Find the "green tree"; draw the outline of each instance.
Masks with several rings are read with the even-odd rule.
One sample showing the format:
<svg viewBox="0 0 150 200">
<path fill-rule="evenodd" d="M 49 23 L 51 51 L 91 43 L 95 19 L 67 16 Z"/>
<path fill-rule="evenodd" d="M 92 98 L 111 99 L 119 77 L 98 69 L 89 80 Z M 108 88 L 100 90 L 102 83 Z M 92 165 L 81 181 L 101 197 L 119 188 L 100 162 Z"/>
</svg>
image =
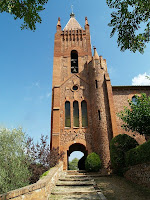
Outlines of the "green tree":
<svg viewBox="0 0 150 200">
<path fill-rule="evenodd" d="M 69 170 L 78 170 L 78 161 L 80 161 L 76 158 L 73 159 L 73 160 L 69 162 Z"/>
<path fill-rule="evenodd" d="M 129 107 L 124 107 L 124 110 L 119 113 L 118 114 L 119 118 L 123 120 L 123 122 L 124 122 L 122 126 L 125 130 L 130 131 L 128 130 L 136 131 L 141 134 L 148 136 L 150 135 L 150 96 L 146 96 L 144 93 L 139 96 L 135 95 L 136 99 L 136 102 L 132 102 L 132 100 L 128 100 L 129 102 Z"/>
<path fill-rule="evenodd" d="M 108 25 L 113 28 L 110 35 L 112 37 L 116 31 L 118 34 L 118 38 L 117 42 L 119 47 L 120 47 L 121 51 L 126 51 L 124 50 L 128 49 L 133 52 L 136 52 L 137 50 L 141 53 L 143 53 L 146 46 L 146 43 L 148 43 L 150 38 L 150 2 L 149 0 L 143 1 L 145 0 L 106 0 L 107 4 L 109 7 L 114 9 L 114 12 L 111 13 L 111 21 Z M 143 25 L 145 25 L 145 29 L 140 32 L 142 24 Z"/>
<path fill-rule="evenodd" d="M 91 153 L 90 153 L 87 157 L 85 161 L 85 169 L 90 172 L 98 172 L 100 169 L 102 165 L 99 155 L 94 152 L 93 152 Z"/>
<path fill-rule="evenodd" d="M 113 168 L 113 172 L 119 175 L 123 175 L 126 169 L 125 170 L 126 165 L 125 160 L 125 153 L 131 149 L 132 149 L 139 145 L 135 139 L 131 137 L 126 134 L 119 134 L 111 140 L 110 145 L 110 153 L 111 167 Z"/>
<path fill-rule="evenodd" d="M 21 29 L 25 29 L 36 30 L 36 23 L 41 23 L 42 21 L 41 17 L 39 16 L 39 12 L 43 10 L 44 10 L 44 5 L 49 1 L 47 0 L 0 0 L 0 13 L 5 12 L 9 13 L 14 16 L 14 19 L 23 19 L 23 24 L 21 25 Z"/>
<path fill-rule="evenodd" d="M 24 133 L 23 133 L 21 128 L 10 130 L 5 128 L 1 128 L 3 129 L 0 129 L 0 193 L 4 193 L 27 185 L 29 184 L 29 180 L 30 174 L 28 169 L 29 165 L 26 154 L 25 153 L 26 145 L 26 141 Z"/>
</svg>

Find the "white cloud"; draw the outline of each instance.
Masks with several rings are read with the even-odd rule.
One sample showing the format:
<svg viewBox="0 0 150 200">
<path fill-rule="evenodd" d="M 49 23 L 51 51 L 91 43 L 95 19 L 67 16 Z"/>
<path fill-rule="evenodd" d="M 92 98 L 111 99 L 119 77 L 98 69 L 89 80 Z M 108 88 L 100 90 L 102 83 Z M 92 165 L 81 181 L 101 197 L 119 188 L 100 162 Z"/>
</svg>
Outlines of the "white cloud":
<svg viewBox="0 0 150 200">
<path fill-rule="evenodd" d="M 51 93 L 47 93 L 46 96 L 48 99 L 51 95 Z"/>
<path fill-rule="evenodd" d="M 132 79 L 132 85 L 150 85 L 150 80 L 145 76 L 150 76 L 145 72 L 144 74 L 140 74 Z"/>
<path fill-rule="evenodd" d="M 40 85 L 39 82 L 35 82 L 34 84 L 33 82 L 33 86 L 38 87 L 39 89 Z"/>
<path fill-rule="evenodd" d="M 40 84 L 38 80 L 37 82 L 33 82 L 30 86 L 26 86 L 27 90 L 28 89 L 40 88 Z"/>
</svg>

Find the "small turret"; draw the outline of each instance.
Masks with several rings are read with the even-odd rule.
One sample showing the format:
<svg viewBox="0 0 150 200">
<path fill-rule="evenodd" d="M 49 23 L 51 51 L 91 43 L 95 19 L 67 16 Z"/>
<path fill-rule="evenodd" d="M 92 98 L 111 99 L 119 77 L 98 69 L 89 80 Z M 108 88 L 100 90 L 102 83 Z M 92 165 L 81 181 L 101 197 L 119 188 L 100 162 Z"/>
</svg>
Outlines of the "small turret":
<svg viewBox="0 0 150 200">
<path fill-rule="evenodd" d="M 98 60 L 99 60 L 99 56 L 97 52 L 96 47 L 94 47 L 94 52 L 93 59 Z"/>
<path fill-rule="evenodd" d="M 89 30 L 89 25 L 87 17 L 85 17 L 85 29 L 86 31 Z"/>
<path fill-rule="evenodd" d="M 60 17 L 58 18 L 57 27 L 57 31 L 61 31 L 61 28 Z"/>
<path fill-rule="evenodd" d="M 85 25 L 88 25 L 89 26 L 87 17 L 85 17 Z"/>
</svg>

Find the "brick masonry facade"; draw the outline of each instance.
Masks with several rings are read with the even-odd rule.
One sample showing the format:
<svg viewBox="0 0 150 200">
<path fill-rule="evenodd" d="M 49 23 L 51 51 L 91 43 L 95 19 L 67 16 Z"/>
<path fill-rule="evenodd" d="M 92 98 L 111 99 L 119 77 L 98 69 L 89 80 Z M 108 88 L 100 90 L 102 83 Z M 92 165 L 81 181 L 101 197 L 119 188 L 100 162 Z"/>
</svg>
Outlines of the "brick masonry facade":
<svg viewBox="0 0 150 200">
<path fill-rule="evenodd" d="M 134 87 L 136 86 L 121 86 L 123 87 L 115 86 L 111 86 L 111 82 L 107 70 L 106 60 L 98 56 L 96 49 L 94 47 L 94 55 L 92 56 L 89 25 L 86 17 L 85 20 L 85 29 L 82 29 L 76 20 L 73 15 L 64 29 L 64 30 L 61 29 L 60 18 L 58 20 L 57 27 L 57 31 L 55 35 L 54 48 L 53 76 L 52 97 L 52 106 L 51 129 L 51 148 L 55 148 L 59 147 L 59 151 L 64 151 L 64 160 L 63 158 L 64 169 L 67 169 L 68 165 L 68 156 L 73 151 L 81 150 L 84 154 L 93 152 L 93 151 L 99 154 L 105 169 L 107 167 L 110 159 L 109 147 L 109 143 L 112 138 L 118 134 L 125 133 L 125 131 L 121 129 L 121 122 L 115 114 L 124 108 L 122 107 L 128 104 L 128 98 L 132 98 L 133 95 L 143 92 L 150 94 L 150 87 L 146 86 Z M 71 73 L 71 53 L 74 49 L 78 54 L 78 73 Z M 73 102 L 77 100 L 79 107 L 79 126 L 74 128 L 73 119 Z M 82 113 L 81 102 L 86 100 L 87 106 L 88 127 L 82 127 Z M 65 127 L 65 103 L 66 101 L 70 102 L 70 109 L 71 127 Z M 135 138 L 139 143 L 144 143 L 145 138 L 136 133 L 129 133 L 128 134 Z M 73 86 L 77 86 L 78 90 L 73 90 Z"/>
</svg>

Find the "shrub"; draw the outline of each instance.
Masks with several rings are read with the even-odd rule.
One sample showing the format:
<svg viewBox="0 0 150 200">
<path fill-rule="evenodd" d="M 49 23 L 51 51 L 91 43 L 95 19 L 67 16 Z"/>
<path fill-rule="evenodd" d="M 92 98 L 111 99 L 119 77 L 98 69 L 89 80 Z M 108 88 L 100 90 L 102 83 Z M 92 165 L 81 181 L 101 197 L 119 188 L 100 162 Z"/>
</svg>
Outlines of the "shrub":
<svg viewBox="0 0 150 200">
<path fill-rule="evenodd" d="M 85 169 L 90 172 L 95 172 L 99 171 L 99 170 L 101 167 L 101 161 L 98 154 L 97 154 L 93 152 L 94 153 L 89 154 L 86 159 L 85 162 Z"/>
<path fill-rule="evenodd" d="M 149 141 L 144 143 L 145 144 L 140 145 L 133 149 L 129 150 L 126 154 L 125 161 L 126 159 L 126 165 L 129 166 L 135 165 L 138 164 L 145 163 L 150 161 L 150 139 Z"/>
<path fill-rule="evenodd" d="M 135 139 L 125 134 L 120 134 L 113 138 L 110 143 L 110 153 L 111 163 L 114 173 L 119 174 L 117 175 L 122 175 L 124 171 L 125 166 L 126 168 L 125 161 L 125 153 L 131 149 L 136 147 L 138 144 Z"/>
<path fill-rule="evenodd" d="M 41 135 L 40 142 L 41 143 L 34 143 L 34 142 L 33 138 L 29 137 L 27 139 L 27 153 L 30 163 L 29 169 L 32 175 L 30 178 L 30 184 L 37 182 L 42 174 L 46 171 L 55 166 L 63 156 L 64 153 L 61 151 L 59 154 L 59 148 L 54 148 L 50 150 L 50 147 L 48 143 L 47 144 L 48 136 Z"/>
</svg>

